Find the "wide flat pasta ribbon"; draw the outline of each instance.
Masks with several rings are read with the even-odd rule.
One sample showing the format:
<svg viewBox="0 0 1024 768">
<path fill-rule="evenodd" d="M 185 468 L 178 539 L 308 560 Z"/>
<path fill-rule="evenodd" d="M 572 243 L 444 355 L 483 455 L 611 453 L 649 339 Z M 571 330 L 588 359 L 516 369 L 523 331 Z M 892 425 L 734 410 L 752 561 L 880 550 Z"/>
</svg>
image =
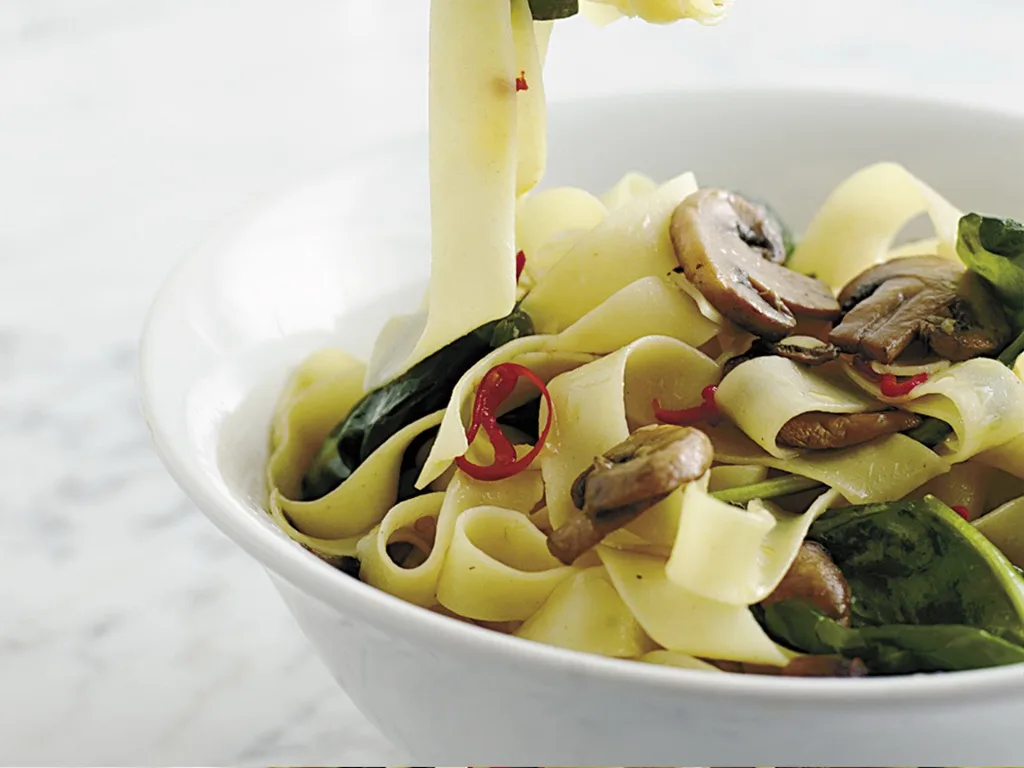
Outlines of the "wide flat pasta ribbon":
<svg viewBox="0 0 1024 768">
<path fill-rule="evenodd" d="M 710 600 L 679 586 L 667 578 L 664 559 L 599 545 L 597 550 L 618 593 L 649 636 L 665 649 L 697 657 L 776 666 L 785 666 L 794 655 L 790 652 L 775 644 L 762 629 L 748 608 Z"/>
<path fill-rule="evenodd" d="M 655 647 L 613 587 L 604 567 L 600 565 L 578 571 L 560 584 L 540 609 L 535 613 L 515 632 L 516 636 L 555 646 L 612 657 L 629 658 L 641 656 Z"/>
<path fill-rule="evenodd" d="M 297 528 L 308 535 L 326 539 L 339 539 L 362 533 L 378 523 L 395 502 L 398 492 L 398 483 L 402 462 L 406 451 L 413 441 L 425 432 L 441 424 L 443 412 L 437 411 L 405 427 L 390 438 L 367 458 L 347 479 L 331 492 L 313 501 L 301 501 L 294 498 L 282 487 L 279 501 L 281 508 Z M 309 459 L 304 462 L 293 461 L 289 466 L 305 469 Z M 320 443 L 311 443 L 318 448 Z"/>
<path fill-rule="evenodd" d="M 572 574 L 574 569 L 563 565 L 548 550 L 546 536 L 520 511 L 494 506 L 478 506 L 464 512 L 456 521 L 453 536 L 438 580 L 437 599 L 441 605 L 459 615 L 476 620 L 499 621 L 526 620 L 540 608 L 559 584 Z"/>
<path fill-rule="evenodd" d="M 569 252 L 553 267 L 523 301 L 522 307 L 531 317 L 540 333 L 556 333 L 566 328 L 622 288 L 643 277 L 665 275 L 678 265 L 669 234 L 669 220 L 673 211 L 683 199 L 697 190 L 696 178 L 688 172 L 664 184 L 654 192 L 639 198 L 610 214 L 597 226 L 580 237 Z"/>
<path fill-rule="evenodd" d="M 985 358 L 975 358 L 952 366 L 932 376 L 925 382 L 913 388 L 907 396 L 888 398 L 882 395 L 877 384 L 869 380 L 851 366 L 845 366 L 846 374 L 864 390 L 883 402 L 947 422 L 955 434 L 939 447 L 938 451 L 953 463 L 965 461 L 985 451 L 1007 443 L 1024 433 L 1024 384 L 1005 366 L 996 360 Z"/>
<path fill-rule="evenodd" d="M 425 327 L 407 360 L 392 374 L 397 374 L 481 325 L 508 315 L 516 300 L 514 211 L 519 170 L 522 166 L 524 179 L 535 174 L 536 161 L 518 160 L 519 135 L 537 138 L 537 132 L 519 124 L 516 79 L 519 71 L 510 5 L 469 0 L 452 0 L 431 3 L 429 92 L 430 112 L 430 195 L 432 251 L 428 314 Z M 534 107 L 531 114 L 541 120 L 543 111 Z M 517 30 L 532 29 L 521 18 Z M 538 56 L 534 40 L 531 61 Z M 532 149 L 539 153 L 540 145 L 535 142 Z"/>
<path fill-rule="evenodd" d="M 462 514 L 473 508 L 501 506 L 525 516 L 539 503 L 544 493 L 542 478 L 536 470 L 527 470 L 508 479 L 490 482 L 477 481 L 457 471 L 446 491 L 417 496 L 392 508 L 377 527 L 359 541 L 357 552 L 362 564 L 360 575 L 363 581 L 415 604 L 427 607 L 437 604 L 438 582 L 455 533 L 457 521 Z M 387 552 L 387 546 L 395 532 L 414 525 L 417 520 L 424 516 L 436 518 L 434 542 L 426 560 L 413 568 L 404 568 L 394 563 Z"/>
<path fill-rule="evenodd" d="M 554 347 L 607 355 L 643 337 L 652 336 L 670 337 L 698 348 L 717 334 L 720 328 L 704 317 L 694 301 L 665 277 L 652 276 L 637 280 L 614 294 L 559 334 L 554 341 Z"/>
<path fill-rule="evenodd" d="M 657 182 L 648 176 L 635 172 L 627 172 L 616 183 L 600 196 L 601 201 L 609 212 L 623 207 L 637 198 L 647 195 L 656 191 L 658 187 Z"/>
<path fill-rule="evenodd" d="M 807 274 L 813 274 L 834 288 L 842 287 L 851 279 L 873 265 L 887 260 L 895 239 L 909 222 L 921 214 L 927 214 L 935 230 L 938 255 L 956 260 L 955 244 L 961 212 L 902 166 L 894 163 L 879 163 L 862 169 L 846 179 L 832 192 L 811 223 L 787 264 L 792 269 Z"/>
<path fill-rule="evenodd" d="M 551 351 L 552 336 L 527 336 L 511 342 L 494 350 L 467 371 L 456 385 L 445 411 L 437 437 L 416 482 L 416 488 L 423 488 L 444 473 L 455 458 L 464 454 L 468 447 L 466 431 L 477 389 L 487 372 L 497 365 L 513 361 L 525 365 L 544 381 L 589 361 L 593 357 L 569 351 Z M 527 382 L 520 382 L 516 392 L 504 403 L 504 411 L 524 402 L 525 397 L 535 395 Z"/>
<path fill-rule="evenodd" d="M 266 467 L 267 489 L 284 484 L 290 489 L 296 488 L 308 463 L 335 424 L 345 417 L 363 395 L 362 382 L 366 367 L 360 360 L 339 349 L 325 348 L 314 353 L 303 360 L 290 375 L 275 405 L 271 421 L 270 446 L 271 454 Z M 296 410 L 296 404 L 301 400 L 306 401 Z"/>
<path fill-rule="evenodd" d="M 700 390 L 718 380 L 719 368 L 711 359 L 684 343 L 664 337 L 646 337 L 602 358 L 552 379 L 548 385 L 554 411 L 552 426 L 541 462 L 546 486 L 549 517 L 553 528 L 563 525 L 574 512 L 569 490 L 577 477 L 594 459 L 627 438 L 636 427 L 654 422 L 652 402 L 656 397 L 668 408 L 688 407 L 700 402 Z M 678 516 L 678 498 L 671 497 L 628 526 L 646 525 L 657 543 L 672 544 Z M 664 525 L 654 522 L 661 518 Z"/>
<path fill-rule="evenodd" d="M 899 433 L 846 449 L 808 452 L 792 458 L 780 459 L 764 451 L 731 424 L 705 429 L 714 444 L 716 460 L 723 463 L 749 465 L 758 464 L 817 480 L 829 487 L 837 489 L 850 503 L 869 503 L 889 501 L 902 498 L 935 477 L 948 471 L 951 464 L 924 445 Z"/>
<path fill-rule="evenodd" d="M 732 370 L 719 384 L 715 401 L 721 411 L 760 447 L 776 458 L 794 458 L 800 451 L 779 445 L 777 438 L 782 427 L 794 417 L 804 413 L 818 411 L 837 414 L 860 413 L 881 409 L 879 402 L 845 381 L 841 373 L 831 376 L 823 369 L 811 369 L 779 356 L 765 356 L 744 362 Z"/>
<path fill-rule="evenodd" d="M 972 523 L 976 529 L 984 535 L 1017 567 L 1024 567 L 1024 496 L 1010 501 Z"/>
<path fill-rule="evenodd" d="M 701 483 L 690 483 L 684 491 L 681 516 L 677 538 L 665 570 L 670 581 L 708 599 L 740 606 L 748 606 L 762 601 L 774 591 L 792 564 L 811 524 L 839 498 L 839 492 L 833 489 L 819 496 L 803 514 L 789 513 L 768 502 L 754 500 L 744 509 L 718 501 L 701 488 Z"/>
<path fill-rule="evenodd" d="M 724 673 L 724 671 L 713 665 L 689 655 L 665 650 L 654 650 L 635 659 L 641 662 L 679 668 L 690 669 L 712 672 Z"/>
</svg>

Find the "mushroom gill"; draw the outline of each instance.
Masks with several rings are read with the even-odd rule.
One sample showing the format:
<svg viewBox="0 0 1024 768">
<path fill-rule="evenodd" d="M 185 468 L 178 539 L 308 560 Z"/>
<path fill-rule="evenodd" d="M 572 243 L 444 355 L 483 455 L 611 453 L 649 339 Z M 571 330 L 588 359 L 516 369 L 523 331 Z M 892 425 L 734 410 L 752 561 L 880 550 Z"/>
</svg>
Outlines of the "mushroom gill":
<svg viewBox="0 0 1024 768">
<path fill-rule="evenodd" d="M 716 308 L 736 324 L 763 338 L 779 340 L 797 327 L 798 317 L 834 319 L 840 314 L 839 305 L 827 286 L 817 280 L 781 266 L 785 251 L 781 232 L 764 207 L 755 205 L 736 194 L 716 189 L 703 189 L 689 196 L 677 208 L 672 217 L 670 232 L 678 260 L 686 276 Z"/>
</svg>

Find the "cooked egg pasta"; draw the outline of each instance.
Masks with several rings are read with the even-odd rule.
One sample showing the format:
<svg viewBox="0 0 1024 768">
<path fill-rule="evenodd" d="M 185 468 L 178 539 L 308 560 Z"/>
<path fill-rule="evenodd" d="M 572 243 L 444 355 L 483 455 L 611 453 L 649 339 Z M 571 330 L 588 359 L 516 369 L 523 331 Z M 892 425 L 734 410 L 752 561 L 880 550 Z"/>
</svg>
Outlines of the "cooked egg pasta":
<svg viewBox="0 0 1024 768">
<path fill-rule="evenodd" d="M 716 403 L 722 412 L 764 450 L 776 458 L 794 458 L 800 451 L 780 445 L 777 440 L 779 432 L 794 417 L 807 412 L 822 412 L 842 414 L 861 413 L 881 409 L 879 402 L 845 381 L 840 371 L 831 376 L 827 368 L 809 368 L 782 357 L 766 356 L 743 362 L 725 376 L 717 388 Z"/>
<path fill-rule="evenodd" d="M 509 314 L 516 299 L 514 217 L 518 166 L 517 61 L 511 13 L 507 4 L 478 2 L 474 0 L 431 2 L 429 94 L 430 110 L 430 181 L 432 256 L 427 323 L 403 370 L 479 326 Z"/>
<path fill-rule="evenodd" d="M 456 472 L 446 491 L 419 496 L 397 505 L 390 510 L 378 526 L 359 542 L 357 550 L 362 566 L 360 576 L 363 581 L 415 604 L 428 607 L 438 603 L 438 582 L 455 533 L 457 521 L 462 514 L 474 508 L 499 506 L 524 515 L 535 508 L 543 496 L 543 483 L 539 472 L 529 470 L 507 479 L 493 482 L 476 481 L 460 472 Z M 436 519 L 433 545 L 425 561 L 412 568 L 405 568 L 393 562 L 386 549 L 395 532 L 414 525 L 422 516 Z"/>
<path fill-rule="evenodd" d="M 1010 501 L 972 523 L 976 529 L 984 535 L 1017 567 L 1024 567 L 1024 496 Z"/>
<path fill-rule="evenodd" d="M 500 364 L 514 361 L 525 365 L 545 381 L 562 372 L 576 367 L 593 358 L 570 351 L 552 351 L 544 355 L 532 355 L 552 348 L 553 338 L 544 336 L 528 336 L 514 341 L 496 349 L 470 368 L 457 384 L 444 414 L 438 435 L 426 460 L 416 484 L 417 488 L 423 488 L 442 474 L 456 457 L 464 454 L 467 449 L 466 428 L 476 390 L 483 378 L 490 369 Z M 506 410 L 522 403 L 524 399 L 513 396 L 505 402 Z M 529 388 L 524 383 L 517 392 L 523 392 Z"/>
<path fill-rule="evenodd" d="M 516 194 L 521 195 L 534 188 L 542 178 L 546 166 L 547 146 L 547 135 L 546 104 L 543 77 L 543 65 L 537 36 L 528 0 L 511 0 L 512 27 L 517 73 L 516 85 L 517 139 L 517 161 Z"/>
<path fill-rule="evenodd" d="M 523 301 L 522 308 L 532 317 L 539 333 L 555 333 L 564 329 L 622 288 L 643 277 L 665 275 L 678 265 L 668 231 L 669 218 L 677 205 L 698 188 L 693 174 L 683 174 L 642 197 L 608 215 L 598 226 L 581 236 L 566 255 L 553 267 Z"/>
<path fill-rule="evenodd" d="M 734 427 L 725 425 L 706 429 L 715 447 L 716 460 L 725 463 L 746 465 L 757 464 L 817 480 L 839 491 L 850 503 L 872 503 L 902 498 L 935 477 L 948 471 L 951 464 L 924 445 L 904 435 L 891 435 L 846 449 L 818 452 L 807 452 L 791 458 L 780 459 L 764 451 Z"/>
<path fill-rule="evenodd" d="M 656 191 L 658 186 L 657 182 L 648 176 L 637 172 L 628 172 L 621 177 L 619 181 L 601 195 L 600 199 L 608 211 L 618 210 L 634 200 L 652 193 Z"/>
<path fill-rule="evenodd" d="M 1014 439 L 995 447 L 982 452 L 975 457 L 977 461 L 1002 470 L 1024 480 L 1024 434 Z"/>
<path fill-rule="evenodd" d="M 472 619 L 494 621 L 526 620 L 536 612 L 559 584 L 574 572 L 551 555 L 547 547 L 547 539 L 521 511 L 493 506 L 480 506 L 468 510 L 458 517 L 438 582 L 437 597 L 439 603 L 453 612 Z"/>
<path fill-rule="evenodd" d="M 985 358 L 975 358 L 949 367 L 914 388 L 905 397 L 889 398 L 881 394 L 878 385 L 850 366 L 846 368 L 849 376 L 865 390 L 881 401 L 918 413 L 940 419 L 952 426 L 954 434 L 937 449 L 952 462 L 962 462 L 990 449 L 1006 444 L 1024 432 L 1024 384 L 1007 368 L 998 361 Z"/>
<path fill-rule="evenodd" d="M 575 479 L 595 458 L 627 438 L 633 428 L 654 422 L 651 402 L 658 396 L 666 407 L 687 407 L 699 402 L 701 389 L 717 380 L 720 370 L 715 363 L 697 350 L 679 341 L 663 337 L 647 337 L 636 341 L 611 354 L 554 378 L 548 385 L 555 415 L 541 464 L 547 490 L 548 512 L 552 526 L 557 527 L 565 523 L 574 511 L 569 491 Z M 674 540 L 678 500 L 670 498 L 641 517 L 648 525 L 664 516 L 662 532 L 647 531 L 659 543 L 670 543 Z M 684 379 L 676 375 L 681 369 L 689 372 Z"/>
<path fill-rule="evenodd" d="M 762 601 L 774 591 L 793 562 L 812 523 L 838 499 L 840 493 L 833 489 L 823 494 L 802 514 L 792 514 L 764 501 L 754 500 L 744 509 L 718 501 L 704 490 L 701 483 L 690 483 L 683 492 L 680 524 L 672 553 L 666 565 L 666 576 L 672 582 L 704 598 L 739 606 L 748 606 Z"/>
<path fill-rule="evenodd" d="M 673 338 L 696 348 L 706 343 L 720 331 L 719 326 L 704 317 L 695 301 L 666 277 L 653 276 L 640 279 L 621 289 L 560 333 L 553 341 L 553 347 L 606 355 L 646 336 L 661 336 Z"/>
<path fill-rule="evenodd" d="M 784 667 L 794 655 L 771 641 L 747 607 L 713 601 L 689 591 L 668 579 L 663 558 L 616 549 L 601 545 L 598 552 L 618 593 L 649 636 L 665 649 L 701 658 L 717 659 Z"/>
<path fill-rule="evenodd" d="M 398 491 L 398 480 L 404 455 L 411 443 L 425 432 L 441 423 L 443 413 L 438 411 L 419 420 L 401 430 L 390 438 L 356 469 L 348 479 L 328 494 L 313 501 L 300 501 L 281 491 L 279 501 L 281 508 L 297 528 L 311 536 L 327 539 L 340 539 L 361 533 L 379 522 L 395 502 Z M 293 462 L 290 466 L 297 469 L 299 476 L 308 463 Z"/>
<path fill-rule="evenodd" d="M 937 241 L 936 252 L 945 258 L 956 259 L 955 247 L 960 211 L 899 164 L 881 163 L 862 169 L 845 180 L 832 192 L 811 223 L 787 264 L 792 269 L 815 276 L 837 289 L 869 267 L 886 260 L 896 238 L 908 223 L 921 214 L 927 214 L 935 230 Z"/>
<path fill-rule="evenodd" d="M 613 586 L 604 567 L 600 565 L 580 570 L 561 583 L 538 611 L 529 618 L 515 634 L 519 637 L 574 650 L 621 658 L 630 658 L 642 656 L 656 647 L 640 626 Z"/>
<path fill-rule="evenodd" d="M 535 279 L 542 277 L 558 260 L 542 257 L 542 247 L 551 242 L 552 238 L 566 233 L 591 230 L 607 217 L 607 210 L 601 200 L 584 190 L 572 187 L 560 187 L 530 193 L 519 198 L 516 204 L 516 246 L 526 256 L 525 271 Z M 559 249 L 549 248 L 549 252 L 556 253 Z M 571 247 L 570 240 L 565 245 Z"/>
<path fill-rule="evenodd" d="M 733 0 L 591 0 L 595 3 L 612 7 L 621 15 L 641 18 L 650 23 L 665 24 L 684 19 L 693 19 L 703 24 L 709 25 L 718 23 L 724 19 Z"/>
</svg>

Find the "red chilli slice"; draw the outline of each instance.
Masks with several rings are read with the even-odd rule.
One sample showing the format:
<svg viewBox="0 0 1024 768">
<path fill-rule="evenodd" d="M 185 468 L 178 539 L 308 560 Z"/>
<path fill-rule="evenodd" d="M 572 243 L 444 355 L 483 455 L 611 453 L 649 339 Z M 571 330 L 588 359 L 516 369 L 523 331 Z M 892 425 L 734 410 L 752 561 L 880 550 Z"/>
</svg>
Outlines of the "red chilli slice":
<svg viewBox="0 0 1024 768">
<path fill-rule="evenodd" d="M 970 510 L 966 506 L 962 505 L 954 505 L 952 508 L 955 512 L 965 520 L 970 522 Z"/>
<path fill-rule="evenodd" d="M 879 384 L 881 394 L 886 397 L 893 398 L 902 397 L 908 395 L 918 386 L 928 381 L 929 377 L 927 373 L 920 373 L 908 379 L 901 381 L 892 373 L 883 374 Z"/>
<path fill-rule="evenodd" d="M 661 422 L 682 426 L 690 426 L 704 422 L 715 423 L 720 419 L 721 415 L 715 399 L 718 387 L 713 385 L 704 388 L 701 393 L 702 401 L 701 405 L 687 409 L 677 410 L 663 409 L 656 398 L 653 402 L 654 414 L 656 419 Z"/>
<path fill-rule="evenodd" d="M 515 86 L 517 92 L 529 90 L 529 86 L 525 75 L 525 71 L 521 71 L 515 82 Z"/>
<path fill-rule="evenodd" d="M 523 250 L 519 250 L 516 255 L 516 281 L 518 282 L 525 267 L 526 263 L 526 256 Z"/>
<path fill-rule="evenodd" d="M 489 370 L 482 379 L 475 396 L 471 423 L 466 432 L 467 442 L 472 443 L 482 427 L 494 448 L 495 458 L 493 465 L 486 466 L 475 464 L 463 455 L 454 459 L 458 468 L 473 479 L 484 481 L 494 481 L 509 478 L 527 469 L 542 451 L 551 428 L 553 408 L 550 394 L 544 381 L 527 367 L 514 363 L 503 363 Z M 520 378 L 526 378 L 538 388 L 547 405 L 547 419 L 535 445 L 526 455 L 517 459 L 515 448 L 499 426 L 497 419 L 497 411 L 513 392 Z"/>
</svg>

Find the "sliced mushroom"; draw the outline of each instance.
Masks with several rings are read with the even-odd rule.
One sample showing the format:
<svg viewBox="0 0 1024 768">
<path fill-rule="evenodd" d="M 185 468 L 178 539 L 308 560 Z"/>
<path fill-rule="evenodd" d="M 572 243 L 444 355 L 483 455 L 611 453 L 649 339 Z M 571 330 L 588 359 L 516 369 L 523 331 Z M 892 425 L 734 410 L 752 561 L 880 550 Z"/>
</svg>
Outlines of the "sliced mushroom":
<svg viewBox="0 0 1024 768">
<path fill-rule="evenodd" d="M 726 672 L 793 677 L 862 677 L 868 675 L 868 669 L 860 659 L 849 660 L 839 656 L 829 655 L 810 655 L 793 658 L 786 667 L 780 667 L 738 662 L 710 660 L 711 664 Z"/>
<path fill-rule="evenodd" d="M 796 558 L 781 582 L 763 603 L 767 605 L 788 600 L 795 600 L 810 604 L 824 614 L 845 626 L 849 626 L 850 608 L 850 589 L 842 573 L 821 545 L 811 541 L 804 541 L 799 549 Z"/>
<path fill-rule="evenodd" d="M 838 358 L 839 350 L 832 344 L 810 336 L 790 336 L 778 342 L 769 344 L 769 348 L 772 353 L 811 367 L 823 365 Z"/>
<path fill-rule="evenodd" d="M 847 659 L 840 656 L 817 656 L 813 655 L 794 658 L 787 666 L 782 669 L 782 676 L 799 677 L 863 677 L 869 675 L 869 670 L 861 659 Z"/>
<path fill-rule="evenodd" d="M 813 337 L 802 336 L 789 336 L 777 342 L 772 342 L 761 339 L 757 339 L 746 353 L 727 360 L 723 367 L 723 377 L 739 365 L 753 359 L 769 355 L 777 355 L 810 367 L 816 367 L 837 360 L 840 351 L 832 344 Z"/>
<path fill-rule="evenodd" d="M 918 256 L 895 259 L 868 269 L 849 282 L 838 296 L 846 315 L 830 335 L 830 341 L 845 352 L 859 354 L 880 362 L 891 363 L 919 340 L 946 359 L 960 361 L 997 352 L 1009 341 L 1010 327 L 1001 308 L 978 277 L 952 261 L 936 256 Z"/>
<path fill-rule="evenodd" d="M 785 253 L 781 234 L 763 207 L 754 205 L 736 194 L 705 188 L 684 199 L 673 215 L 670 231 L 676 254 L 686 276 L 717 309 L 738 325 L 763 338 L 779 340 L 796 327 L 798 315 L 832 320 L 840 314 L 840 307 L 826 284 L 780 265 Z"/>
<path fill-rule="evenodd" d="M 548 546 L 552 554 L 566 564 L 570 564 L 612 532 L 625 525 L 683 485 L 700 477 L 710 468 L 713 457 L 713 447 L 708 437 L 698 429 L 668 425 L 651 425 L 637 430 L 626 440 L 595 459 L 594 463 L 577 478 L 571 489 L 573 504 L 581 511 L 549 535 Z"/>
<path fill-rule="evenodd" d="M 889 410 L 879 412 L 840 414 L 814 411 L 801 414 L 789 420 L 779 432 L 777 440 L 780 445 L 809 450 L 819 450 L 843 448 L 861 444 L 882 436 L 903 432 L 920 426 L 922 419 L 919 415 L 900 410 Z"/>
</svg>

